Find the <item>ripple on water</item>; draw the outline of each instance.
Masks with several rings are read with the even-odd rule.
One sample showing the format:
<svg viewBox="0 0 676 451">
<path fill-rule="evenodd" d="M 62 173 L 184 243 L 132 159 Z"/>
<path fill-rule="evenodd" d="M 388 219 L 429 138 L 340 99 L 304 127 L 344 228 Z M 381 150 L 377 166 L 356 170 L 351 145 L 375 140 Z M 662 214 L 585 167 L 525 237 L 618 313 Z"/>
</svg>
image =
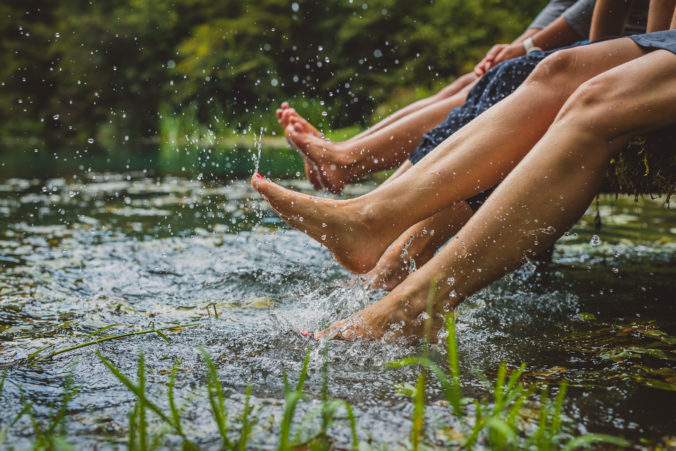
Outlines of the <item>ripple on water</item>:
<svg viewBox="0 0 676 451">
<path fill-rule="evenodd" d="M 94 356 L 96 349 L 108 357 L 127 374 L 135 374 L 138 351 L 146 350 L 150 393 L 160 397 L 174 361 L 181 359 L 177 390 L 189 403 L 184 417 L 206 444 L 217 441 L 203 393 L 205 368 L 198 350 L 201 345 L 212 355 L 229 394 L 232 413 L 241 410 L 245 385 L 254 384 L 254 401 L 266 418 L 281 416 L 284 372 L 294 381 L 308 346 L 313 346 L 307 388 L 316 399 L 321 391 L 322 352 L 318 344 L 298 333 L 322 328 L 377 300 L 383 294 L 366 290 L 332 260 L 328 252 L 299 232 L 285 228 L 253 193 L 245 180 L 219 185 L 172 177 L 159 180 L 115 174 L 95 174 L 84 180 L 5 180 L 0 187 L 0 365 L 9 371 L 3 399 L 12 407 L 0 412 L 2 422 L 20 407 L 20 386 L 28 399 L 37 400 L 37 415 L 46 415 L 49 403 L 58 398 L 65 375 L 74 367 L 75 383 L 83 386 L 73 405 L 72 429 L 84 443 L 120 433 L 133 398 Z M 639 207 L 622 199 L 602 202 L 602 207 L 615 215 L 599 233 L 593 229 L 593 214 L 586 216 L 557 246 L 552 266 L 545 269 L 529 265 L 469 298 L 458 311 L 459 350 L 465 391 L 478 397 L 487 394 L 474 370 L 493 376 L 500 361 L 514 367 L 527 362 L 526 380 L 556 384 L 565 377 L 572 383 L 568 412 L 590 430 L 651 437 L 657 440 L 670 430 L 676 402 L 673 393 L 654 387 L 673 380 L 676 323 L 671 292 L 674 273 L 674 214 L 646 200 Z M 414 343 L 334 342 L 328 351 L 331 395 L 350 401 L 360 417 L 361 435 L 392 444 L 406 443 L 412 406 L 392 388 L 397 382 L 415 382 L 415 369 L 387 369 L 387 362 L 420 351 Z M 170 344 L 153 334 L 77 349 L 36 365 L 26 365 L 28 354 L 51 344 L 55 350 L 87 341 L 87 335 L 114 323 L 104 334 L 123 333 L 174 324 L 196 323 L 197 327 L 168 333 Z M 439 389 L 432 383 L 430 416 L 444 419 L 445 407 L 434 403 Z M 258 435 L 259 446 L 275 448 L 263 431 Z M 335 437 L 349 443 L 347 428 L 337 428 Z M 446 357 L 442 347 L 435 347 L 434 358 L 442 364 Z M 31 426 L 23 421 L 18 434 L 28 434 Z M 362 193 L 369 186 L 352 188 L 350 195 Z M 317 402 L 307 399 L 301 409 L 309 409 Z M 598 234 L 601 243 L 590 244 L 592 234 Z"/>
</svg>

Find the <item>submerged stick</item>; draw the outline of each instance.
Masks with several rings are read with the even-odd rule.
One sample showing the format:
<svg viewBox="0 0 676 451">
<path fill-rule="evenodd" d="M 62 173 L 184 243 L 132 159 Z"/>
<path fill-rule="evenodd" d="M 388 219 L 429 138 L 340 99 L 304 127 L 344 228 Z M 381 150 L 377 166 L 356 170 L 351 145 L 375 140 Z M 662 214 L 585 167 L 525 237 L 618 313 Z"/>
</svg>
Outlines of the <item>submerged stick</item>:
<svg viewBox="0 0 676 451">
<path fill-rule="evenodd" d="M 168 338 L 161 332 L 165 330 L 180 329 L 190 327 L 195 327 L 199 325 L 199 323 L 192 323 L 190 324 L 167 326 L 161 328 L 157 328 L 149 330 L 133 332 L 107 337 L 65 348 L 54 351 L 45 357 L 41 358 L 36 358 L 37 355 L 47 349 L 48 347 L 39 350 L 32 354 L 27 358 L 32 361 L 40 361 L 49 359 L 57 355 L 88 346 L 94 345 L 102 342 L 134 336 L 146 334 L 155 333 L 168 342 Z"/>
</svg>

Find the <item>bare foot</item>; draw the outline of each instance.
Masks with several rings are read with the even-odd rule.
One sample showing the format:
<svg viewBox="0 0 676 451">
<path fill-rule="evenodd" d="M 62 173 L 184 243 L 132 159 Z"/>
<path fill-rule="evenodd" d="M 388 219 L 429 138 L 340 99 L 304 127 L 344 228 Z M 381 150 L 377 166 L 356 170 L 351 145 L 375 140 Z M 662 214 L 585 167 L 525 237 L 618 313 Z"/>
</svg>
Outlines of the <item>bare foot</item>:
<svg viewBox="0 0 676 451">
<path fill-rule="evenodd" d="M 412 226 L 393 242 L 381 258 L 375 268 L 366 275 L 370 287 L 388 290 L 392 290 L 400 283 L 406 279 L 408 275 L 422 266 L 434 256 L 435 252 L 449 240 L 466 222 L 473 214 L 472 209 L 463 201 L 441 210 L 434 215 Z"/>
<path fill-rule="evenodd" d="M 423 246 L 413 246 L 414 248 L 423 247 L 419 250 L 415 249 L 409 249 L 416 237 L 406 231 L 398 240 L 393 243 L 381 257 L 378 263 L 366 276 L 369 288 L 391 291 L 408 277 L 408 275 L 427 262 L 434 254 L 435 248 Z"/>
<path fill-rule="evenodd" d="M 285 132 L 287 139 L 293 147 L 310 159 L 319 169 L 321 178 L 325 188 L 333 193 L 340 193 L 346 184 L 351 181 L 350 166 L 354 163 L 345 159 L 345 153 L 337 148 L 335 144 L 304 131 L 302 124 L 292 120 Z"/>
<path fill-rule="evenodd" d="M 289 124 L 292 123 L 297 127 L 300 126 L 302 131 L 318 138 L 326 139 L 325 135 L 304 118 L 293 108 L 289 108 L 284 114 L 285 115 L 285 119 Z"/>
<path fill-rule="evenodd" d="M 293 121 L 299 123 L 303 132 L 308 133 L 320 138 L 324 138 L 324 135 L 320 131 L 304 118 L 293 108 L 287 102 L 283 102 L 280 107 L 276 112 L 278 121 L 284 129 Z"/>
<path fill-rule="evenodd" d="M 335 200 L 306 195 L 289 190 L 269 181 L 256 173 L 251 180 L 252 185 L 265 199 L 279 216 L 291 226 L 305 233 L 328 248 L 339 263 L 349 270 L 360 274 L 368 271 L 374 267 L 382 254 L 390 243 L 398 234 L 391 226 L 381 225 L 379 220 L 373 214 L 371 209 L 362 208 L 358 200 Z"/>
<path fill-rule="evenodd" d="M 298 150 L 295 145 L 293 141 L 289 137 L 290 132 L 294 128 L 290 125 L 289 127 L 285 128 L 285 137 L 287 141 L 291 147 L 297 149 L 302 158 L 304 166 L 304 172 L 307 178 L 316 190 L 320 190 L 325 189 L 325 185 L 322 179 L 320 170 L 303 152 Z"/>
<path fill-rule="evenodd" d="M 281 106 L 276 111 L 276 116 L 278 120 L 278 121 L 283 128 L 286 128 L 286 124 L 282 123 L 283 118 L 283 114 L 286 110 L 290 108 L 290 107 L 289 103 L 285 101 L 286 102 L 282 102 Z"/>
<path fill-rule="evenodd" d="M 425 333 L 425 324 L 426 320 L 432 321 L 430 325 L 430 339 L 434 341 L 443 322 L 443 314 L 435 313 L 430 317 L 426 314 L 430 283 L 423 277 L 417 277 L 417 280 L 401 285 L 379 301 L 341 321 L 335 323 L 323 331 L 315 332 L 314 336 L 318 339 L 322 338 L 351 340 L 362 339 L 381 339 L 389 341 L 408 336 L 423 337 Z M 442 302 L 437 301 L 435 307 L 439 307 Z"/>
</svg>

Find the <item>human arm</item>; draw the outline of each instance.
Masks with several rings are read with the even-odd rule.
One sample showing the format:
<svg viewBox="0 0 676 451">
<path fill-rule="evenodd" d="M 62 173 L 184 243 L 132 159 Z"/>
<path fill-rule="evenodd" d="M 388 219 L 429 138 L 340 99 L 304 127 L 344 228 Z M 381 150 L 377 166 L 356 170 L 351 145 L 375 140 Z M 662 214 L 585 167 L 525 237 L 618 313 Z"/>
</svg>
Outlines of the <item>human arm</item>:
<svg viewBox="0 0 676 451">
<path fill-rule="evenodd" d="M 574 0 L 551 0 L 521 35 L 512 42 L 512 44 L 522 44 L 528 38 L 533 36 L 549 25 L 565 11 L 575 3 Z M 474 73 L 479 77 L 493 66 L 495 58 L 499 53 L 511 44 L 502 43 L 494 45 L 487 53 L 486 55 L 475 67 Z"/>
<path fill-rule="evenodd" d="M 474 74 L 477 76 L 481 76 L 495 64 L 495 59 L 503 50 L 511 45 L 511 44 L 495 44 L 487 53 L 485 57 L 474 67 Z M 539 28 L 528 28 L 524 33 L 514 40 L 512 44 L 522 44 L 527 39 L 537 34 L 540 30 Z"/>
<path fill-rule="evenodd" d="M 664 0 L 660 1 L 652 1 L 650 5 L 647 27 L 647 33 L 665 30 L 671 28 L 675 28 L 676 24 L 672 20 L 672 14 L 676 5 L 676 0 Z"/>
<path fill-rule="evenodd" d="M 542 50 L 547 50 L 562 47 L 570 44 L 582 38 L 569 24 L 565 18 L 561 16 L 545 28 L 535 33 L 531 36 L 532 44 L 536 47 Z M 493 60 L 491 67 L 498 64 L 503 61 L 526 55 L 526 50 L 524 44 L 525 39 L 519 42 L 515 42 L 505 47 Z"/>
<path fill-rule="evenodd" d="M 632 0 L 597 0 L 594 11 L 590 32 L 590 41 L 594 41 L 605 37 L 618 36 L 622 34 L 631 8 Z M 663 3 L 653 1 L 652 4 L 659 3 Z"/>
</svg>

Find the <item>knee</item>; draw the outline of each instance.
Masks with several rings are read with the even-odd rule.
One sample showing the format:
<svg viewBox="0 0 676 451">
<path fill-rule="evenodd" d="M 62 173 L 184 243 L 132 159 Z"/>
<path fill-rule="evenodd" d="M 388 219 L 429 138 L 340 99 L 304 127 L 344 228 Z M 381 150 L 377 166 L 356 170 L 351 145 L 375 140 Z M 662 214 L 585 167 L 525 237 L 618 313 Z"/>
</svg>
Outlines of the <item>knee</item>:
<svg viewBox="0 0 676 451">
<path fill-rule="evenodd" d="M 575 70 L 576 53 L 576 49 L 564 49 L 549 55 L 540 62 L 531 73 L 526 82 L 544 82 L 551 85 L 557 78 L 565 78 L 570 72 Z"/>
<path fill-rule="evenodd" d="M 617 97 L 614 93 L 614 86 L 621 82 L 614 77 L 602 74 L 581 84 L 567 100 L 559 112 L 555 122 L 562 124 L 568 124 L 580 129 L 592 131 L 596 136 L 608 139 L 612 139 L 618 130 L 613 120 L 614 116 L 613 111 L 619 108 Z"/>
</svg>

